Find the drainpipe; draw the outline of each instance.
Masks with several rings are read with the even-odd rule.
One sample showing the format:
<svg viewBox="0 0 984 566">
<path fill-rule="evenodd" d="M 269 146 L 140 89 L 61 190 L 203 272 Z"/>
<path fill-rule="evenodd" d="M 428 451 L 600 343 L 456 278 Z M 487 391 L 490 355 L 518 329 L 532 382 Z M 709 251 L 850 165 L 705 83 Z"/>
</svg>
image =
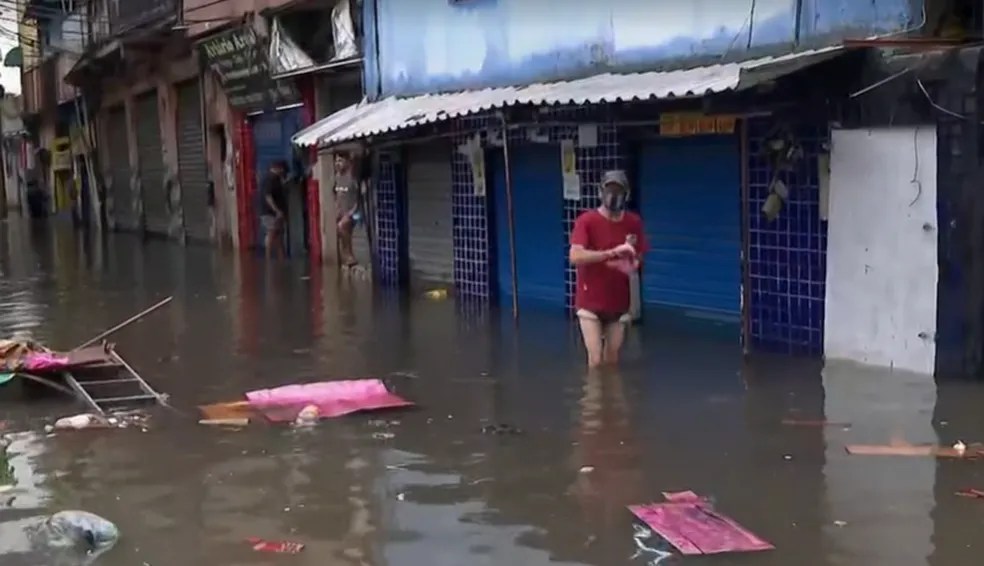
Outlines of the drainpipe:
<svg viewBox="0 0 984 566">
<path fill-rule="evenodd" d="M 801 40 L 801 32 L 802 34 L 801 23 L 804 0 L 797 0 L 795 8 L 794 35 L 794 47 L 799 47 Z"/>
<path fill-rule="evenodd" d="M 378 99 L 382 94 L 382 83 L 380 57 L 379 26 L 379 19 L 378 15 L 379 9 L 379 0 L 366 0 L 372 3 L 373 30 L 374 54 L 374 61 L 376 76 L 376 86 L 375 99 Z"/>
</svg>

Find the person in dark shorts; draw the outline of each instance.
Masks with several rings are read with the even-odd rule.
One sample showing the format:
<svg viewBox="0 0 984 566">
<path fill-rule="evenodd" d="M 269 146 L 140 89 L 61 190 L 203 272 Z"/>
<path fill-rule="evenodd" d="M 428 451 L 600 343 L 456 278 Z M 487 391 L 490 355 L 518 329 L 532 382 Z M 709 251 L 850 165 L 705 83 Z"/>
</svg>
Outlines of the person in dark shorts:
<svg viewBox="0 0 984 566">
<path fill-rule="evenodd" d="M 362 220 L 362 198 L 365 192 L 364 183 L 355 170 L 351 155 L 344 152 L 338 152 L 335 157 L 334 197 L 335 199 L 338 241 L 340 258 L 344 266 L 351 267 L 358 263 L 353 250 L 353 233 L 355 228 Z"/>
<path fill-rule="evenodd" d="M 629 194 L 629 183 L 623 171 L 609 171 L 602 176 L 601 193 L 602 204 L 599 208 L 582 213 L 575 221 L 570 240 L 569 260 L 576 269 L 575 303 L 590 367 L 617 363 L 626 325 L 630 320 L 630 274 L 638 270 L 641 257 L 647 249 L 642 219 L 636 214 L 625 209 Z"/>
<path fill-rule="evenodd" d="M 286 162 L 282 160 L 273 162 L 263 180 L 262 185 L 261 221 L 265 234 L 264 240 L 267 259 L 275 256 L 284 257 L 284 246 L 283 237 L 286 219 L 287 198 L 284 177 L 286 170 Z"/>
</svg>

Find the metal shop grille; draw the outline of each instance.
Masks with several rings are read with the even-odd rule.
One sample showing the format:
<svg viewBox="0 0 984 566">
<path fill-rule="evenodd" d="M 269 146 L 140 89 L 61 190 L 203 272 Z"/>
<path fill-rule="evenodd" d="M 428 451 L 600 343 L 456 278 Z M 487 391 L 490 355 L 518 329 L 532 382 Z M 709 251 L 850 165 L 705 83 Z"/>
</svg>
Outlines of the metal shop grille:
<svg viewBox="0 0 984 566">
<path fill-rule="evenodd" d="M 781 173 L 780 177 L 789 189 L 789 198 L 776 220 L 769 221 L 762 211 L 773 175 L 772 168 L 762 149 L 775 124 L 766 118 L 749 122 L 749 200 L 746 204 L 749 221 L 749 263 L 751 294 L 750 308 L 752 341 L 754 347 L 796 355 L 822 355 L 823 344 L 827 233 L 827 222 L 821 220 L 819 211 L 818 154 L 829 135 L 825 126 L 794 127 L 793 135 L 804 151 L 804 156 L 792 171 Z"/>
<path fill-rule="evenodd" d="M 376 268 L 379 280 L 385 286 L 397 286 L 399 282 L 400 264 L 399 241 L 398 174 L 396 158 L 392 153 L 384 152 L 379 155 L 376 194 L 376 215 L 375 219 L 376 233 Z"/>
</svg>

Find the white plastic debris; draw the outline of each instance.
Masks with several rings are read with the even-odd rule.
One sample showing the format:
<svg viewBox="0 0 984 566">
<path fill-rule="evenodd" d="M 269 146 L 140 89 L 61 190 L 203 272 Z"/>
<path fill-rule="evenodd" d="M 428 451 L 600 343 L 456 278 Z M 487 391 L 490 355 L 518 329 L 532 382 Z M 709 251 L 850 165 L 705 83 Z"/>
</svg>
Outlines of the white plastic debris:
<svg viewBox="0 0 984 566">
<path fill-rule="evenodd" d="M 955 449 L 958 453 L 962 454 L 967 450 L 967 446 L 961 441 L 959 441 L 953 445 L 954 451 Z"/>
<path fill-rule="evenodd" d="M 57 420 L 53 426 L 53 430 L 80 430 L 85 429 L 97 424 L 102 424 L 102 422 L 96 415 L 90 414 L 80 414 L 69 417 L 65 417 Z"/>
<path fill-rule="evenodd" d="M 320 411 L 318 407 L 314 405 L 307 405 L 298 414 L 293 425 L 301 427 L 308 426 L 313 426 L 318 423 L 320 416 Z"/>
<path fill-rule="evenodd" d="M 119 538 L 119 531 L 115 524 L 97 515 L 84 511 L 67 510 L 56 513 L 47 519 L 46 525 L 51 535 L 62 540 L 63 542 L 85 546 L 90 552 L 101 552 L 113 547 Z"/>
</svg>

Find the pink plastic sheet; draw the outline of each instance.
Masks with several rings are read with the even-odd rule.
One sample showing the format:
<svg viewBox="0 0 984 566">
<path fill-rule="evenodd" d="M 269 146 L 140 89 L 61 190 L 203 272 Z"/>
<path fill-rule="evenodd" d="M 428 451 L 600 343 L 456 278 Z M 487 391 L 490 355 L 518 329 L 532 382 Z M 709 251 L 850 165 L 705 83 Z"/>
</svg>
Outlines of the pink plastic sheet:
<svg viewBox="0 0 984 566">
<path fill-rule="evenodd" d="M 68 357 L 60 356 L 45 352 L 29 353 L 23 359 L 22 366 L 25 371 L 41 372 L 59 370 L 68 367 L 69 363 Z"/>
<path fill-rule="evenodd" d="M 749 552 L 773 550 L 774 546 L 741 526 L 735 521 L 716 512 L 705 499 L 690 491 L 675 493 L 664 493 L 667 503 L 630 506 L 630 511 L 676 548 L 684 555 L 715 554 L 734 552 Z"/>
<path fill-rule="evenodd" d="M 388 391 L 384 383 L 378 379 L 361 379 L 290 385 L 276 388 L 253 391 L 246 393 L 246 397 L 250 404 L 273 422 L 287 422 L 295 419 L 299 411 L 305 406 L 313 405 L 318 407 L 321 418 L 332 418 L 356 412 L 413 406 L 413 403 Z"/>
</svg>

